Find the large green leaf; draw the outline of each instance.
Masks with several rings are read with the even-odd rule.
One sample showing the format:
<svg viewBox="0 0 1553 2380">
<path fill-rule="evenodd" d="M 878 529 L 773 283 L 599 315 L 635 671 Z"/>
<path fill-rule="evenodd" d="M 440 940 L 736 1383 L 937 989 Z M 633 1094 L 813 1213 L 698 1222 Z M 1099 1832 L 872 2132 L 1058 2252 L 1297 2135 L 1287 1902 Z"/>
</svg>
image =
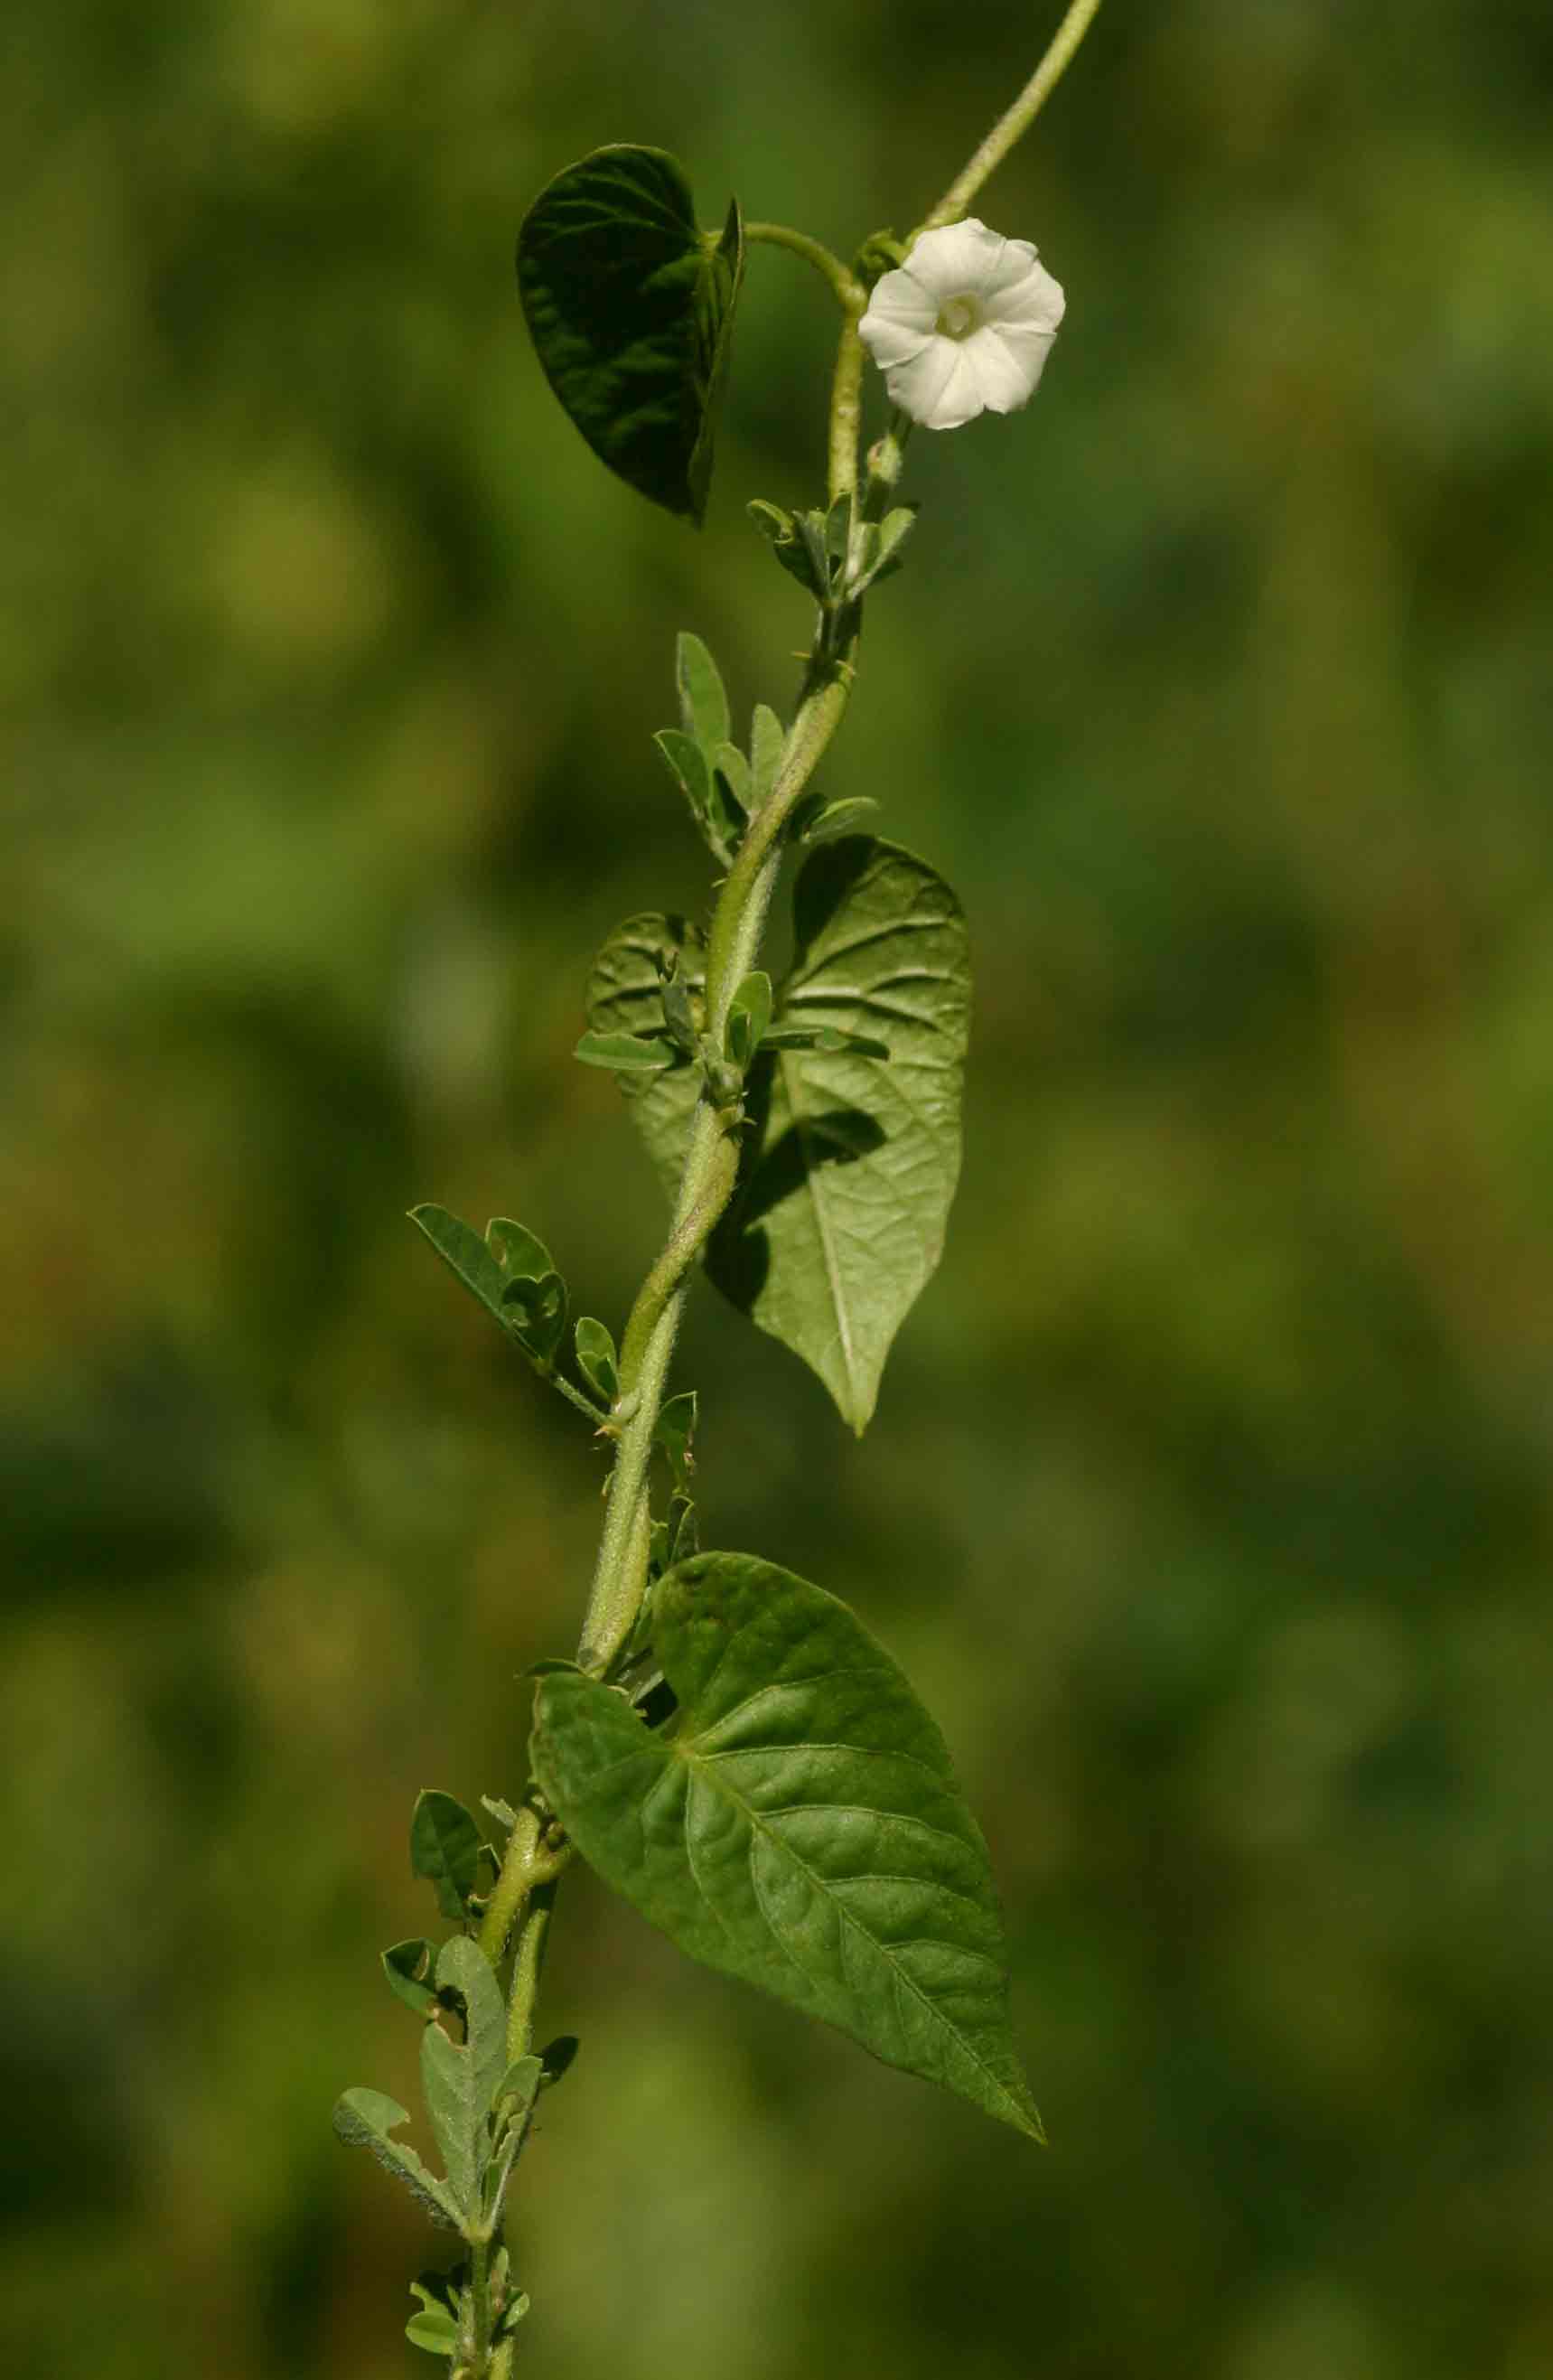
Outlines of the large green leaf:
<svg viewBox="0 0 1553 2380">
<path fill-rule="evenodd" d="M 845 1033 L 889 1050 L 768 1048 L 758 1053 L 747 1082 L 747 1131 L 738 1194 L 708 1250 L 708 1273 L 731 1302 L 808 1362 L 859 1434 L 871 1416 L 892 1337 L 938 1263 L 959 1170 L 961 1095 L 970 1003 L 967 942 L 960 904 L 937 872 L 895 844 L 852 835 L 816 849 L 795 883 L 795 960 L 776 1001 L 771 1032 Z M 675 953 L 697 989 L 705 978 L 702 938 L 681 918 L 647 914 L 626 921 L 600 952 L 588 993 L 588 1020 L 600 1032 L 652 1033 L 663 1013 L 655 953 Z M 686 1063 L 654 1076 L 617 1076 L 670 1199 L 676 1192 L 699 1087 L 696 1069 Z"/>
<path fill-rule="evenodd" d="M 882 2060 L 938 2082 L 1037 2138 L 1040 2126 L 1010 2036 L 1003 1937 L 983 1840 L 954 1782 L 943 1741 L 899 1669 L 841 1602 L 787 1572 L 753 1558 L 713 1553 L 685 1561 L 659 1585 L 654 1604 L 654 1648 L 681 1706 L 667 1730 L 651 1733 L 620 1694 L 579 1673 L 542 1681 L 531 1752 L 539 1782 L 589 1864 L 693 1958 L 752 1983 L 847 2032 Z"/>
<path fill-rule="evenodd" d="M 657 149 L 614 144 L 599 150 L 559 174 L 536 199 L 518 235 L 517 278 L 523 307 L 541 365 L 561 403 L 595 453 L 640 493 L 700 524 L 710 476 L 715 413 L 727 367 L 733 316 L 744 268 L 744 236 L 737 201 L 732 203 L 721 237 L 699 231 L 688 185 L 675 159 Z"/>
<path fill-rule="evenodd" d="M 709 1249 L 710 1275 L 734 1304 L 804 1358 L 826 1382 L 843 1415 L 860 1434 L 873 1413 L 885 1358 L 897 1330 L 938 1263 L 960 1166 L 962 1080 L 969 1019 L 969 965 L 964 917 L 955 896 L 936 871 L 894 844 L 855 835 L 821 846 L 806 860 L 795 885 L 795 956 L 776 1007 L 774 1026 L 857 1034 L 888 1046 L 889 1061 L 855 1050 L 768 1050 L 757 1055 L 746 1100 L 751 1121 L 735 1202 Z"/>
</svg>

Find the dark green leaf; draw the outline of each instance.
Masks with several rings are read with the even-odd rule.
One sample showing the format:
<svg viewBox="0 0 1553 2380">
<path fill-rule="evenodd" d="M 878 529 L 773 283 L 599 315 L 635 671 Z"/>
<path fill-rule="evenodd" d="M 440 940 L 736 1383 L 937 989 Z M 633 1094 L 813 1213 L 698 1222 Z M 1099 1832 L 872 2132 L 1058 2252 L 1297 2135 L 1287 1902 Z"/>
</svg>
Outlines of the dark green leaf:
<svg viewBox="0 0 1553 2380">
<path fill-rule="evenodd" d="M 402 2001 L 419 2013 L 425 2014 L 436 2005 L 436 1992 L 431 1979 L 434 1956 L 432 1944 L 423 1937 L 405 1940 L 384 1950 L 381 1955 L 384 1973 L 391 1988 Z"/>
<path fill-rule="evenodd" d="M 693 1440 L 698 1418 L 698 1402 L 697 1390 L 683 1391 L 668 1399 L 661 1408 L 655 1430 L 656 1442 L 665 1449 L 677 1489 L 684 1491 L 694 1468 Z"/>
<path fill-rule="evenodd" d="M 661 1038 L 641 1038 L 631 1035 L 605 1034 L 589 1031 L 578 1040 L 574 1055 L 584 1062 L 617 1073 L 637 1072 L 657 1072 L 676 1062 L 677 1054 L 672 1043 Z"/>
<path fill-rule="evenodd" d="M 614 1341 L 605 1325 L 592 1318 L 583 1317 L 576 1325 L 575 1341 L 578 1364 L 587 1378 L 607 1403 L 613 1404 L 619 1395 L 618 1363 Z"/>
<path fill-rule="evenodd" d="M 528 1353 L 539 1363 L 550 1365 L 564 1334 L 568 1304 L 565 1284 L 558 1273 L 552 1271 L 537 1281 L 527 1276 L 509 1281 L 502 1293 L 502 1316 Z"/>
<path fill-rule="evenodd" d="M 563 2078 L 576 2059 L 579 2046 L 577 2036 L 564 2035 L 556 2037 L 544 2046 L 540 2054 L 542 2071 L 540 2089 L 552 2087 Z"/>
<path fill-rule="evenodd" d="M 720 239 L 699 232 L 688 185 L 675 159 L 656 149 L 616 144 L 598 150 L 557 176 L 533 202 L 518 237 L 517 275 L 523 307 L 541 365 L 561 403 L 595 453 L 640 493 L 700 524 L 710 482 L 715 415 L 727 367 L 733 316 L 745 266 L 743 231 L 735 201 Z"/>
<path fill-rule="evenodd" d="M 452 1796 L 436 1789 L 420 1792 L 412 1814 L 410 1845 L 411 1873 L 433 1884 L 442 1913 L 454 1921 L 467 1916 L 468 1896 L 477 1889 L 483 1841 L 480 1830 L 468 1810 Z"/>
<path fill-rule="evenodd" d="M 521 1223 L 506 1218 L 492 1218 L 488 1223 L 485 1235 L 488 1245 L 509 1281 L 527 1277 L 538 1281 L 552 1273 L 555 1269 L 549 1249 L 540 1238 Z"/>
<path fill-rule="evenodd" d="M 540 1689 L 532 1750 L 537 1779 L 588 1864 L 689 1954 L 839 2026 L 884 2060 L 942 2084 L 1026 2134 L 1040 2128 L 1010 2035 L 1003 1935 L 982 1839 L 955 1785 L 944 1742 L 900 1670 L 842 1603 L 789 1573 L 749 1557 L 710 1554 L 679 1566 L 657 1588 L 654 1643 L 681 1711 L 672 1734 L 650 1733 L 620 1695 L 589 1678 L 550 1679 Z"/>
<path fill-rule="evenodd" d="M 457 2230 L 461 2226 L 460 2208 L 447 2184 L 435 2179 L 414 2150 L 389 2136 L 409 2120 L 408 2112 L 387 2095 L 360 2086 L 346 2091 L 335 2106 L 333 2121 L 336 2135 L 346 2143 L 366 2145 L 389 2172 L 401 2180 L 432 2220 Z"/>
<path fill-rule="evenodd" d="M 504 1325 L 501 1297 L 508 1278 L 499 1260 L 478 1232 L 438 1205 L 426 1203 L 408 1210 L 411 1219 L 466 1287 Z"/>
<path fill-rule="evenodd" d="M 675 955 L 683 978 L 696 995 L 704 990 L 705 952 L 701 932 L 683 917 L 649 913 L 632 917 L 611 935 L 596 959 L 588 989 L 587 1012 L 591 1027 L 603 1033 L 654 1031 L 661 1019 L 660 959 Z M 693 1117 L 701 1094 L 698 1070 L 684 1066 L 656 1075 L 623 1074 L 616 1077 L 671 1201 L 676 1194 Z"/>
<path fill-rule="evenodd" d="M 754 500 L 746 506 L 752 519 L 770 543 L 776 560 L 804 589 L 822 603 L 830 600 L 829 560 L 823 550 L 823 540 L 815 539 L 811 516 L 788 514 L 762 500 Z"/>
</svg>

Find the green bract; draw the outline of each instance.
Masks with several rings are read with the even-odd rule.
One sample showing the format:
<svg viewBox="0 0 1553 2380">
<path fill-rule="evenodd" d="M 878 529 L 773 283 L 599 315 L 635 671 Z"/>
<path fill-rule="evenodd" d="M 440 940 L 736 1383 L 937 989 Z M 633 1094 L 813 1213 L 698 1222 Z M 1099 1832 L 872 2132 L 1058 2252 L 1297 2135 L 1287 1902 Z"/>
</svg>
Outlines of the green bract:
<svg viewBox="0 0 1553 2380">
<path fill-rule="evenodd" d="M 715 412 L 727 370 L 733 317 L 744 270 L 744 237 L 737 200 L 733 201 L 721 237 L 698 230 L 688 184 L 675 159 L 654 148 L 617 145 L 601 148 L 558 175 L 536 199 L 518 235 L 517 278 L 524 310 L 542 368 L 562 404 L 596 455 L 640 493 L 700 525 L 711 468 Z"/>
<path fill-rule="evenodd" d="M 651 1733 L 620 1694 L 583 1675 L 550 1676 L 540 1684 L 532 1751 L 537 1779 L 589 1864 L 687 1953 L 839 2027 L 884 2061 L 937 2082 L 1032 2137 L 1041 2130 L 1010 2034 L 1002 1930 L 982 1838 L 954 1782 L 944 1742 L 898 1668 L 842 1602 L 784 1571 L 751 1557 L 712 1553 L 683 1562 L 659 1584 L 652 1609 L 654 1646 L 680 1709 L 665 1729 Z"/>
</svg>

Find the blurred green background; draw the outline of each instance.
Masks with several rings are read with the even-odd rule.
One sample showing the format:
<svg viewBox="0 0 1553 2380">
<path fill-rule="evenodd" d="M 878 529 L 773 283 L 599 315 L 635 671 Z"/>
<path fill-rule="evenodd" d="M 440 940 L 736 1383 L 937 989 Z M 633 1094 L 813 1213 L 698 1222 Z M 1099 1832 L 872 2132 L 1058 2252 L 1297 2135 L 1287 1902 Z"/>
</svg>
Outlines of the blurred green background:
<svg viewBox="0 0 1553 2380">
<path fill-rule="evenodd" d="M 678 1375 L 702 1390 L 705 1528 L 843 1592 L 904 1662 L 948 1731 L 1007 1895 L 1019 2030 L 1054 2143 L 1046 2155 L 677 1956 L 579 1874 L 563 1895 L 546 2011 L 584 2050 L 525 2168 L 526 2350 L 544 2380 L 885 2374 L 912 2380 L 1543 2380 L 1553 2368 L 1553 1664 L 1547 1604 L 1553 1331 L 1553 844 L 1547 816 L 1553 530 L 1553 19 L 1531 0 L 1111 2 L 1059 101 L 981 202 L 1065 282 L 1069 320 L 1033 410 L 913 447 L 923 520 L 910 569 L 872 603 L 857 702 L 827 773 L 959 886 L 979 965 L 965 1173 L 944 1266 L 897 1345 L 873 1433 L 855 1448 L 803 1368 L 703 1294 Z M 404 1852 L 414 1790 L 514 1791 L 529 1659 L 573 1645 L 598 1517 L 599 1452 L 509 1354 L 402 1220 L 412 1200 L 520 1215 L 552 1242 L 588 1308 L 618 1321 L 661 1231 L 657 1192 L 610 1082 L 568 1062 L 590 951 L 634 907 L 702 904 L 704 867 L 648 738 L 671 719 L 674 631 L 705 635 L 746 710 L 792 698 L 806 614 L 742 508 L 815 496 L 831 330 L 822 285 L 788 257 L 754 256 L 709 528 L 699 540 L 600 471 L 539 380 L 511 285 L 516 223 L 544 178 L 606 139 L 677 148 L 713 221 L 729 193 L 842 246 L 924 212 L 1032 66 L 1056 6 L 460 0 L 55 0 L 6 19 L 4 67 L 4 899 L 0 928 L 6 1809 L 10 2367 L 115 2380 L 387 2380 L 435 2369 L 397 2337 L 431 2240 L 407 2201 L 327 2127 L 348 2082 L 413 2096 L 416 2023 L 383 1989 L 376 1952 L 429 1920 Z"/>
</svg>

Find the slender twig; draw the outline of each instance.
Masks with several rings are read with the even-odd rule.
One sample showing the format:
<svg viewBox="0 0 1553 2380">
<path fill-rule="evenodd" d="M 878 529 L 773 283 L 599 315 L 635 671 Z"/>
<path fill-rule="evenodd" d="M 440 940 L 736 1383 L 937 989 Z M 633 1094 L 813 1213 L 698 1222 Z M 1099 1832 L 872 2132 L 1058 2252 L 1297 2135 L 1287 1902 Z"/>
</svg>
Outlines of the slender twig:
<svg viewBox="0 0 1553 2380">
<path fill-rule="evenodd" d="M 839 259 L 820 242 L 788 226 L 773 223 L 757 222 L 745 224 L 746 242 L 783 247 L 805 259 L 819 270 L 830 285 L 841 306 L 849 312 L 860 312 L 867 304 L 867 292 Z"/>
<path fill-rule="evenodd" d="M 1077 51 L 1100 5 L 1100 0 L 1073 0 L 1066 16 L 1026 86 L 982 142 L 959 176 L 913 236 L 956 222 L 965 215 L 973 198 L 1032 124 Z"/>
</svg>

